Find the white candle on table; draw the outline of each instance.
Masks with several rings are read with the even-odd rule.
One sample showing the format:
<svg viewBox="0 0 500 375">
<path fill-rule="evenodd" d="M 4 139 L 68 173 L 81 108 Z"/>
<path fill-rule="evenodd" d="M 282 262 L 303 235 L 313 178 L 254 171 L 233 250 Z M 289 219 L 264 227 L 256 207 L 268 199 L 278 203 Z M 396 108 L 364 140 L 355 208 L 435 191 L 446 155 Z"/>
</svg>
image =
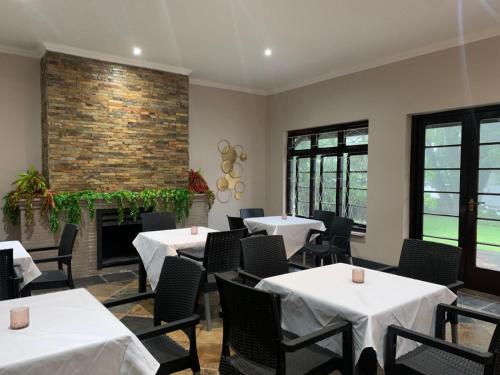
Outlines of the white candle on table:
<svg viewBox="0 0 500 375">
<path fill-rule="evenodd" d="M 10 328 L 13 329 L 21 329 L 27 327 L 29 324 L 29 307 L 23 306 L 24 307 L 20 307 L 12 308 L 10 311 Z"/>
<path fill-rule="evenodd" d="M 364 269 L 360 268 L 353 268 L 352 271 L 352 281 L 355 283 L 364 283 Z"/>
</svg>

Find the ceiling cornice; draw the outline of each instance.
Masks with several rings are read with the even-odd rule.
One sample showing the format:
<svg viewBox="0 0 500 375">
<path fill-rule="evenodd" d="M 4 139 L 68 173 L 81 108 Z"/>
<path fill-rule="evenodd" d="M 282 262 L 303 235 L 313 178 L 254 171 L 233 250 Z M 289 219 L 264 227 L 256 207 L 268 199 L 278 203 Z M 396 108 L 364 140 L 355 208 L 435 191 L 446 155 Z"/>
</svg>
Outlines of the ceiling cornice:
<svg viewBox="0 0 500 375">
<path fill-rule="evenodd" d="M 44 51 L 44 50 L 40 49 L 36 50 L 28 49 L 24 49 L 20 48 L 12 47 L 5 45 L 0 45 L 0 53 L 10 54 L 32 58 L 39 58 L 43 55 Z"/>
<path fill-rule="evenodd" d="M 449 49 L 462 46 L 471 43 L 498 36 L 500 35 L 500 26 L 480 32 L 471 34 L 461 38 L 458 37 L 442 42 L 435 43 L 427 46 L 391 56 L 369 63 L 361 64 L 345 69 L 333 71 L 329 73 L 280 87 L 270 91 L 268 95 L 273 95 L 307 86 L 339 77 L 375 68 L 424 55 Z"/>
<path fill-rule="evenodd" d="M 45 42 L 43 45 L 45 50 L 55 52 L 78 56 L 97 60 L 109 62 L 140 67 L 185 75 L 189 75 L 192 71 L 192 70 L 180 67 L 156 63 L 141 59 L 129 58 L 125 58 L 120 56 L 102 53 L 84 49 L 77 48 L 69 46 Z"/>
<path fill-rule="evenodd" d="M 241 92 L 250 94 L 261 95 L 265 96 L 270 94 L 270 92 L 263 90 L 233 85 L 226 84 L 210 81 L 195 79 L 190 78 L 189 83 L 194 85 L 210 87 L 215 88 L 228 90 Z"/>
</svg>

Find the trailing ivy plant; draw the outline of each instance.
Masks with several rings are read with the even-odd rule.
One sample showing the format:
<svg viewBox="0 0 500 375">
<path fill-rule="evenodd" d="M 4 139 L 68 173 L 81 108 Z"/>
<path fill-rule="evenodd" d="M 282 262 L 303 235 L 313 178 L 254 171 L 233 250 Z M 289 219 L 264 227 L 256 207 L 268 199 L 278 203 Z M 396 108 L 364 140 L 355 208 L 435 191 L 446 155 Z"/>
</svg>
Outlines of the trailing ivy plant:
<svg viewBox="0 0 500 375">
<path fill-rule="evenodd" d="M 53 193 L 48 189 L 42 176 L 31 167 L 27 173 L 20 175 L 19 179 L 14 182 L 17 186 L 16 190 L 9 193 L 4 197 L 3 213 L 15 225 L 19 219 L 19 200 L 25 200 L 26 210 L 26 225 L 31 225 L 33 218 L 33 200 L 37 198 L 42 199 L 42 214 L 47 216 L 50 224 L 50 230 L 54 232 L 58 230 L 61 216 L 68 223 L 80 224 L 81 218 L 81 201 L 85 202 L 91 221 L 95 216 L 95 202 L 102 199 L 107 205 L 116 202 L 118 211 L 118 220 L 119 224 L 123 223 L 126 209 L 130 211 L 133 220 L 138 221 L 140 208 L 143 207 L 147 210 L 155 210 L 159 209 L 173 211 L 180 222 L 188 216 L 191 203 L 192 192 L 182 188 L 146 189 L 140 192 L 135 192 L 124 190 L 103 193 L 88 190 L 77 192 L 69 192 Z"/>
</svg>

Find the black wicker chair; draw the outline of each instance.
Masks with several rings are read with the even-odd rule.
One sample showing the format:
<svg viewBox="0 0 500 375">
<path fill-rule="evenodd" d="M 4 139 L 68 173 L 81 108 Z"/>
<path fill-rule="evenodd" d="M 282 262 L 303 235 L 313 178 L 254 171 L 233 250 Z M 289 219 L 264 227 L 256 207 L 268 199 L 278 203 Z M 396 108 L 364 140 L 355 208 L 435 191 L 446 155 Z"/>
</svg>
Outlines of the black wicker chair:
<svg viewBox="0 0 500 375">
<path fill-rule="evenodd" d="M 69 287 L 71 289 L 75 288 L 72 276 L 72 267 L 71 269 L 72 253 L 74 244 L 79 227 L 74 224 L 65 224 L 58 247 L 45 247 L 26 250 L 30 253 L 58 249 L 57 257 L 46 258 L 33 260 L 36 264 L 57 262 L 58 266 L 57 270 L 42 271 L 41 275 L 35 279 L 29 284 L 29 288 L 32 290 L 48 289 Z M 64 264 L 66 267 L 66 273 L 63 268 Z"/>
<path fill-rule="evenodd" d="M 352 228 L 354 223 L 352 219 L 336 216 L 334 216 L 331 220 L 330 224 L 325 232 L 317 231 L 309 232 L 305 245 L 301 250 L 306 254 L 312 255 L 315 261 L 315 265 L 321 265 L 322 267 L 325 258 L 331 258 L 332 263 L 342 259 L 351 257 L 350 244 L 350 239 Z M 311 236 L 316 233 L 320 234 L 317 239 L 317 243 L 309 242 Z"/>
<path fill-rule="evenodd" d="M 199 323 L 199 317 L 195 312 L 204 270 L 199 264 L 190 260 L 176 257 L 165 257 L 157 288 L 154 292 L 146 292 L 116 300 L 109 301 L 103 304 L 108 308 L 152 298 L 154 299 L 154 327 L 145 331 L 136 334 L 137 336 L 154 357 L 161 364 L 157 374 L 168 374 L 186 369 L 190 369 L 196 373 L 200 371 L 196 342 L 196 327 Z M 189 351 L 164 334 L 182 330 L 189 340 Z"/>
<path fill-rule="evenodd" d="M 19 297 L 19 284 L 22 280 L 22 276 L 16 273 L 13 262 L 13 249 L 4 249 L 0 251 L 0 301 L 5 300 L 11 299 Z"/>
<path fill-rule="evenodd" d="M 316 229 L 310 229 L 308 233 L 306 238 L 305 245 L 309 244 L 313 235 L 317 235 L 315 242 L 317 244 L 321 244 L 326 241 L 331 237 L 332 223 L 336 215 L 335 212 L 320 210 L 315 210 L 312 219 L 322 221 L 326 229 L 323 231 Z M 303 260 L 303 264 L 306 265 L 306 257 L 307 253 L 303 247 L 299 252 L 302 252 Z"/>
<path fill-rule="evenodd" d="M 240 209 L 240 217 L 244 219 L 246 218 L 259 217 L 264 217 L 264 209 L 262 208 L 242 208 L 244 209 Z"/>
<path fill-rule="evenodd" d="M 227 217 L 229 225 L 230 230 L 245 229 L 247 230 L 246 236 L 263 235 L 267 235 L 267 231 L 266 230 L 262 230 L 251 233 L 249 233 L 248 229 L 245 225 L 242 217 L 234 217 L 227 215 Z"/>
<path fill-rule="evenodd" d="M 412 374 L 453 375 L 466 374 L 477 375 L 482 374 L 487 375 L 500 374 L 500 318 L 494 315 L 449 305 L 440 304 L 437 308 L 436 318 L 435 337 L 429 336 L 393 325 L 388 327 L 385 356 L 385 371 L 386 375 L 399 374 Z M 448 342 L 444 340 L 445 317 L 450 314 L 463 316 L 495 324 L 496 327 L 487 352 L 481 352 Z M 414 341 L 423 344 L 416 349 L 396 359 L 396 350 L 398 337 Z"/>
<path fill-rule="evenodd" d="M 206 271 L 204 280 L 201 287 L 204 299 L 205 318 L 207 323 L 207 330 L 210 331 L 212 326 L 209 297 L 209 293 L 217 290 L 214 273 L 230 272 L 235 278 L 241 263 L 241 247 L 240 240 L 245 237 L 246 229 L 238 229 L 238 230 L 208 233 L 206 242 L 205 249 L 184 249 L 176 251 L 179 255 L 198 261 L 202 261 Z"/>
<path fill-rule="evenodd" d="M 168 212 L 149 212 L 147 213 L 142 213 L 141 216 L 142 228 L 142 232 L 176 229 L 176 217 L 174 213 Z M 139 256 L 139 277 L 138 290 L 140 294 L 146 291 L 146 283 L 147 276 L 145 268 L 141 258 Z"/>
<path fill-rule="evenodd" d="M 352 325 L 346 321 L 337 321 L 316 332 L 300 337 L 282 331 L 281 324 L 280 297 L 276 295 L 239 284 L 217 274 L 216 278 L 221 300 L 223 319 L 223 338 L 221 359 L 219 370 L 221 375 L 246 374 L 329 374 L 336 369 L 340 369 L 343 374 L 352 374 L 353 366 Z M 317 345 L 317 342 L 339 334 L 342 334 L 343 357 Z"/>
<path fill-rule="evenodd" d="M 308 267 L 290 262 L 286 259 L 286 252 L 282 235 L 273 235 L 271 236 L 258 236 L 245 238 L 241 240 L 244 269 L 238 273 L 240 277 L 246 284 L 253 285 L 257 284 L 261 279 L 288 273 L 293 271 L 307 269 Z"/>
</svg>

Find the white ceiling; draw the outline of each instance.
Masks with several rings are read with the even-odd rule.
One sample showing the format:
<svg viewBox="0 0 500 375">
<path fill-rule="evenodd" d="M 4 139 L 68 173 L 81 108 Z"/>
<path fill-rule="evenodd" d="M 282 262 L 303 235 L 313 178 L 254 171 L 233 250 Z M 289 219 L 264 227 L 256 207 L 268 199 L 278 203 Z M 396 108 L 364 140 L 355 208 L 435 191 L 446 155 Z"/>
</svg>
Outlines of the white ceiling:
<svg viewBox="0 0 500 375">
<path fill-rule="evenodd" d="M 0 0 L 0 50 L 31 54 L 40 51 L 42 44 L 49 43 L 49 48 L 76 53 L 106 57 L 120 61 L 141 64 L 184 72 L 192 71 L 191 80 L 262 93 L 277 92 L 321 80 L 457 45 L 465 42 L 482 39 L 500 34 L 500 0 Z M 143 53 L 139 59 L 132 55 L 132 46 L 141 46 Z M 273 49 L 273 56 L 267 59 L 262 53 L 267 46 Z"/>
</svg>

